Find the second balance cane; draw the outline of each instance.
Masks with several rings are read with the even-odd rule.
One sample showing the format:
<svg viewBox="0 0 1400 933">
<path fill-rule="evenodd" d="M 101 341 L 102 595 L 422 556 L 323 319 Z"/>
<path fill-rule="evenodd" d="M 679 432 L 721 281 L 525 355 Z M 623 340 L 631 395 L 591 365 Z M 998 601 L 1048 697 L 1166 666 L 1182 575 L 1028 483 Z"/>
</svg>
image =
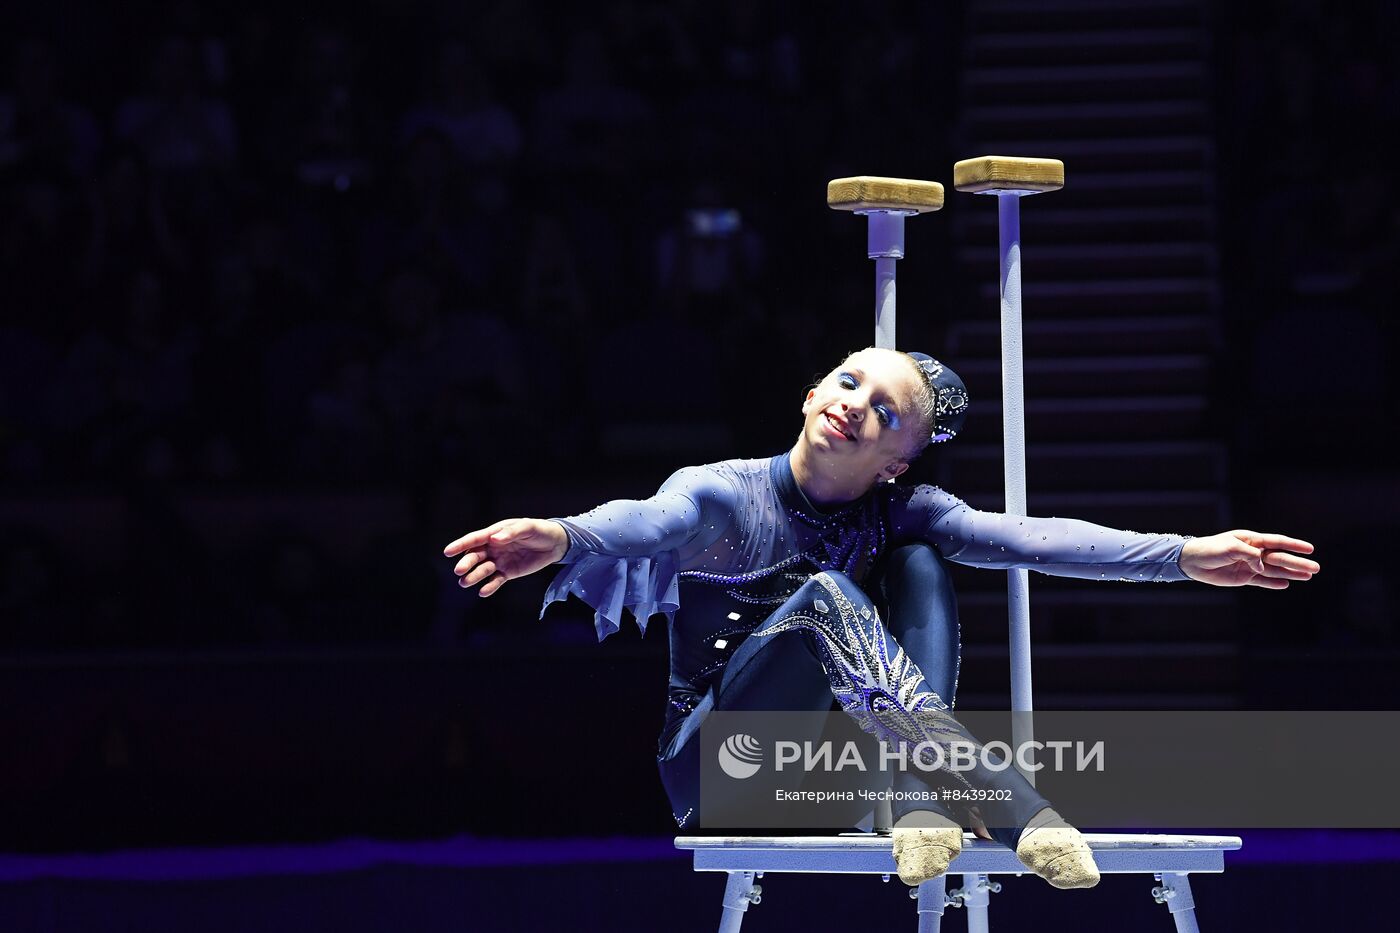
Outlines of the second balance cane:
<svg viewBox="0 0 1400 933">
<path fill-rule="evenodd" d="M 1025 515 L 1027 511 L 1025 465 L 1025 438 L 1022 322 L 1021 256 L 1019 198 L 1064 187 L 1064 165 L 1060 160 L 1016 157 L 986 156 L 957 162 L 954 167 L 954 187 L 960 191 L 997 196 L 998 201 L 1000 252 L 1000 290 L 1005 506 L 1006 514 Z M 1024 568 L 1008 571 L 1013 746 L 1018 750 L 1033 739 L 1028 574 Z M 1022 766 L 1019 754 L 1015 756 L 1016 766 L 1033 785 L 1034 773 Z"/>
</svg>

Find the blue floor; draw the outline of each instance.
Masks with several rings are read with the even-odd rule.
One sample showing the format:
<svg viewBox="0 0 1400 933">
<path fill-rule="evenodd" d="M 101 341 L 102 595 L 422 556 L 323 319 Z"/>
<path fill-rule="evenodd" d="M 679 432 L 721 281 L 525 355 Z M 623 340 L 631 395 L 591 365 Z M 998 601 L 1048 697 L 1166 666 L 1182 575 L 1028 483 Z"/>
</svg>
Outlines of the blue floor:
<svg viewBox="0 0 1400 933">
<path fill-rule="evenodd" d="M 432 842 L 340 841 L 328 844 L 133 851 L 83 855 L 0 856 L 0 929 L 7 933 L 38 933 L 286 931 L 714 930 L 724 876 L 694 873 L 668 839 L 504 840 L 459 838 Z M 1400 832 L 1242 831 L 1244 849 L 1228 855 L 1225 874 L 1192 876 L 1202 929 L 1322 930 L 1348 924 L 1366 928 L 1390 928 L 1392 887 L 1400 864 Z M 914 906 L 902 884 L 871 877 L 767 875 L 762 903 L 749 911 L 745 931 L 868 929 L 915 930 Z M 992 898 L 991 921 L 1001 929 L 1073 930 L 1089 928 L 1172 931 L 1167 909 L 1153 903 L 1147 876 L 1108 876 L 1093 892 L 1058 892 L 1035 877 L 1003 878 L 1004 890 Z M 960 911 L 949 910 L 944 930 L 966 929 Z"/>
</svg>

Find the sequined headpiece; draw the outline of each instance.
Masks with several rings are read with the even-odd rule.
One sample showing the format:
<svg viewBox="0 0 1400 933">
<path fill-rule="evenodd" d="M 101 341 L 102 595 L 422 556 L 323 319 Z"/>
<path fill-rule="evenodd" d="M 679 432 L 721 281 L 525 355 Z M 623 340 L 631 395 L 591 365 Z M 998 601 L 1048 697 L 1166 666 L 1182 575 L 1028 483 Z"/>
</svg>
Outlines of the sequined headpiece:
<svg viewBox="0 0 1400 933">
<path fill-rule="evenodd" d="M 954 438 L 962 428 L 965 421 L 968 407 L 968 395 L 964 383 L 955 372 L 927 354 L 916 352 L 909 352 L 929 379 L 935 394 L 935 409 L 934 426 L 930 443 L 940 443 Z"/>
</svg>

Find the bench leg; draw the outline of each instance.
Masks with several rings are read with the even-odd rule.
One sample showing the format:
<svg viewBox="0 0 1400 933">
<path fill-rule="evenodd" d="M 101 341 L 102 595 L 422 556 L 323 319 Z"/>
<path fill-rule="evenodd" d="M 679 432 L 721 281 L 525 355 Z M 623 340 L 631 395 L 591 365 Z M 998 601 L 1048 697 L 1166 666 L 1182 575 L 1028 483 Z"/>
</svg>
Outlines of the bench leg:
<svg viewBox="0 0 1400 933">
<path fill-rule="evenodd" d="M 750 904 L 758 904 L 761 899 L 761 886 L 754 883 L 756 873 L 749 871 L 732 871 L 727 873 L 727 880 L 723 900 L 722 915 L 718 933 L 739 933 L 744 915 Z"/>
<path fill-rule="evenodd" d="M 1163 873 L 1157 876 L 1162 885 L 1153 888 L 1152 892 L 1156 902 L 1166 904 L 1175 922 L 1177 933 L 1200 933 L 1195 913 L 1195 906 L 1187 873 Z"/>
<path fill-rule="evenodd" d="M 969 933 L 989 933 L 989 919 L 988 915 L 990 882 L 986 875 L 968 873 L 963 875 L 962 901 L 967 911 Z"/>
<path fill-rule="evenodd" d="M 939 933 L 943 914 L 946 906 L 946 877 L 941 875 L 920 884 L 910 893 L 917 897 L 918 933 Z"/>
</svg>

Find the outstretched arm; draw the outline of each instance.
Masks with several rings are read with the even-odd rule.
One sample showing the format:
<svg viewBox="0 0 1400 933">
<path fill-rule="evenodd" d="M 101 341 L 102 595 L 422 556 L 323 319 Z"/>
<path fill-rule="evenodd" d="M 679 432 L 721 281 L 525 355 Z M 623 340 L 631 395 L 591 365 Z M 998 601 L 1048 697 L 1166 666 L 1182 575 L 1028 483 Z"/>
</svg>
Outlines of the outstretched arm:
<svg viewBox="0 0 1400 933">
<path fill-rule="evenodd" d="M 967 565 L 993 569 L 1025 568 L 1059 576 L 1135 582 L 1195 580 L 1222 586 L 1253 585 L 1282 590 L 1293 580 L 1306 580 L 1319 570 L 1319 564 L 1302 556 L 1313 551 L 1311 543 L 1283 535 L 1237 530 L 1200 538 L 1124 531 L 1074 519 L 1019 516 L 971 509 L 966 503 L 936 486 L 915 486 L 896 508 L 896 522 L 907 533 L 935 544 L 946 559 Z"/>
<path fill-rule="evenodd" d="M 921 486 L 909 501 L 916 519 L 914 534 L 935 545 L 947 560 L 984 569 L 1028 569 L 1051 575 L 1096 580 L 1138 582 L 1172 582 L 1188 579 L 1178 564 L 1179 553 L 1188 539 L 1179 535 L 1144 534 L 1111 528 L 1076 519 L 1021 516 L 973 509 L 959 499 L 936 487 Z"/>
<path fill-rule="evenodd" d="M 463 536 L 445 547 L 445 557 L 462 556 L 454 569 L 464 589 L 486 580 L 479 593 L 483 597 L 492 595 L 508 581 L 533 573 L 556 562 L 571 563 L 589 554 L 618 558 L 642 558 L 675 548 L 710 533 L 701 529 L 721 529 L 710 536 L 718 536 L 728 524 L 735 496 L 733 489 L 711 470 L 691 466 L 675 472 L 650 499 L 641 500 L 620 499 L 607 502 L 584 514 L 547 520 L 532 518 L 507 519 Z"/>
<path fill-rule="evenodd" d="M 1292 580 L 1307 581 L 1321 569 L 1318 563 L 1299 555 L 1311 554 L 1314 549 L 1312 543 L 1282 535 L 1242 530 L 1234 530 L 1207 537 L 1192 539 L 1182 546 L 1178 567 L 1192 579 L 1218 586 L 1258 586 L 1271 589 L 1286 589 Z"/>
</svg>

